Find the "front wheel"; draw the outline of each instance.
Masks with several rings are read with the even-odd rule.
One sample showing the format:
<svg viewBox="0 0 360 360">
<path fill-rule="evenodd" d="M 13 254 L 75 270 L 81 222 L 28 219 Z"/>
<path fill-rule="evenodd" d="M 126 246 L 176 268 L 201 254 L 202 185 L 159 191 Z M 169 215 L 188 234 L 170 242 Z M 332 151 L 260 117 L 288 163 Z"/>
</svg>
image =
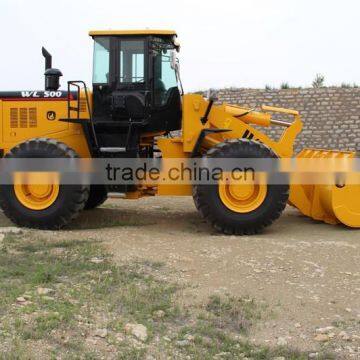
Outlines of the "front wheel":
<svg viewBox="0 0 360 360">
<path fill-rule="evenodd" d="M 250 235 L 258 233 L 271 224 L 280 216 L 286 205 L 289 194 L 289 188 L 287 184 L 271 184 L 264 181 L 257 181 L 256 173 L 254 179 L 248 179 L 244 182 L 229 182 L 221 180 L 217 185 L 196 185 L 193 189 L 193 196 L 196 207 L 204 218 L 217 230 L 226 234 L 233 235 Z M 220 144 L 209 150 L 205 156 L 209 158 L 242 158 L 247 159 L 254 158 L 275 158 L 277 157 L 273 151 L 264 145 L 260 143 L 243 139 L 231 140 Z"/>
<path fill-rule="evenodd" d="M 13 222 L 19 226 L 32 228 L 45 229 L 59 229 L 63 227 L 73 220 L 85 206 L 87 200 L 89 195 L 89 187 L 84 185 L 64 185 L 59 182 L 59 173 L 25 173 L 15 174 L 14 185 L 4 185 L 0 186 L 0 205 L 6 216 Z M 27 141 L 15 147 L 6 156 L 6 158 L 76 158 L 77 154 L 66 145 L 55 140 L 41 138 Z M 36 183 L 36 178 L 43 179 L 45 175 L 49 181 Z"/>
</svg>

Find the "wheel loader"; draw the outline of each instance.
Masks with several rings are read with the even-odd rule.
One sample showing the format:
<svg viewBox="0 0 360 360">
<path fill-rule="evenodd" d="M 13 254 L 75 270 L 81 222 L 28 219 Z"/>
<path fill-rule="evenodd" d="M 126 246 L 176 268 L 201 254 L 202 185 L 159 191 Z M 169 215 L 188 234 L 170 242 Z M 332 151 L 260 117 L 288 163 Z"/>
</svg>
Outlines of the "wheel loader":
<svg viewBox="0 0 360 360">
<path fill-rule="evenodd" d="M 90 31 L 94 44 L 92 89 L 82 81 L 68 81 L 67 91 L 60 90 L 61 71 L 52 67 L 52 56 L 43 48 L 45 67 L 45 90 L 0 92 L 0 142 L 1 156 L 5 159 L 46 159 L 61 158 L 68 159 L 137 158 L 186 159 L 198 158 L 213 159 L 287 159 L 293 156 L 294 142 L 303 128 L 299 113 L 294 110 L 265 106 L 258 110 L 227 104 L 218 104 L 213 93 L 207 99 L 198 94 L 185 94 L 182 88 L 177 53 L 181 49 L 176 32 L 163 30 L 112 31 Z M 342 223 L 350 227 L 360 227 L 360 186 L 356 184 L 315 184 L 269 183 L 252 180 L 245 183 L 222 181 L 216 184 L 153 183 L 119 184 L 63 184 L 60 177 L 46 183 L 35 182 L 46 173 L 31 172 L 12 183 L 0 185 L 0 205 L 6 216 L 19 226 L 43 229 L 59 229 L 67 225 L 84 209 L 92 209 L 102 204 L 110 194 L 117 193 L 130 200 L 148 196 L 192 196 L 199 212 L 216 230 L 226 234 L 247 235 L 258 233 L 278 218 L 288 203 L 296 207 L 305 215 L 330 224 Z M 328 159 L 356 157 L 356 153 L 305 149 L 297 157 Z M 283 128 L 282 136 L 276 140 L 267 135 L 261 128 L 278 125 Z M 272 113 L 293 117 L 293 122 L 273 118 Z"/>
</svg>

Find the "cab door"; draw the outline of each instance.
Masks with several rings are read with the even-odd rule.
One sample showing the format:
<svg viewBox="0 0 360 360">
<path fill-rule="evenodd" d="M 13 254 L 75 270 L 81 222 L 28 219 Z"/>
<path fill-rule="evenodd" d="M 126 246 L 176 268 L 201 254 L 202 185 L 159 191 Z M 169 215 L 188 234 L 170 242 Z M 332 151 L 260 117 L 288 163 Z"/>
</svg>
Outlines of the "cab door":
<svg viewBox="0 0 360 360">
<path fill-rule="evenodd" d="M 111 96 L 116 87 L 114 53 L 115 55 L 115 41 L 109 36 L 103 37 L 99 36 L 94 38 L 93 72 L 93 117 L 96 122 L 111 120 Z"/>
<path fill-rule="evenodd" d="M 139 98 L 144 106 L 148 103 L 146 98 L 149 87 L 148 76 L 148 52 L 146 39 L 142 37 L 135 37 L 116 36 L 112 37 L 95 37 L 94 60 L 93 89 L 94 91 L 94 115 L 95 121 L 112 121 L 125 120 L 129 117 L 126 111 L 124 100 L 126 96 L 133 95 Z"/>
</svg>

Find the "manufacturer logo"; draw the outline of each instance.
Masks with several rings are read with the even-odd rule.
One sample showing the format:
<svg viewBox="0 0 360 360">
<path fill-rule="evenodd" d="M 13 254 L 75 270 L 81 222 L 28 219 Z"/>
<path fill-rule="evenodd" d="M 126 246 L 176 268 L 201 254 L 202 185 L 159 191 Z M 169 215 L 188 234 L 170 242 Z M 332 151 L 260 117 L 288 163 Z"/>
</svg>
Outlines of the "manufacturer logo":
<svg viewBox="0 0 360 360">
<path fill-rule="evenodd" d="M 56 112 L 54 111 L 48 111 L 47 114 L 47 119 L 51 121 L 55 120 L 56 118 Z"/>
</svg>

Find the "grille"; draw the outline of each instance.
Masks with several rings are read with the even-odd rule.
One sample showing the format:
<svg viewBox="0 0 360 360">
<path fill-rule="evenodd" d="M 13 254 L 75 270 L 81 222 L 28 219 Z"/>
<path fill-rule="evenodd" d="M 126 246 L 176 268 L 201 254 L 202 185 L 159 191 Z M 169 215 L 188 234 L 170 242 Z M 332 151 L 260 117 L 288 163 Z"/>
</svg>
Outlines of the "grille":
<svg viewBox="0 0 360 360">
<path fill-rule="evenodd" d="M 13 128 L 32 128 L 37 127 L 37 109 L 35 108 L 11 108 L 10 111 L 10 127 Z"/>
</svg>

